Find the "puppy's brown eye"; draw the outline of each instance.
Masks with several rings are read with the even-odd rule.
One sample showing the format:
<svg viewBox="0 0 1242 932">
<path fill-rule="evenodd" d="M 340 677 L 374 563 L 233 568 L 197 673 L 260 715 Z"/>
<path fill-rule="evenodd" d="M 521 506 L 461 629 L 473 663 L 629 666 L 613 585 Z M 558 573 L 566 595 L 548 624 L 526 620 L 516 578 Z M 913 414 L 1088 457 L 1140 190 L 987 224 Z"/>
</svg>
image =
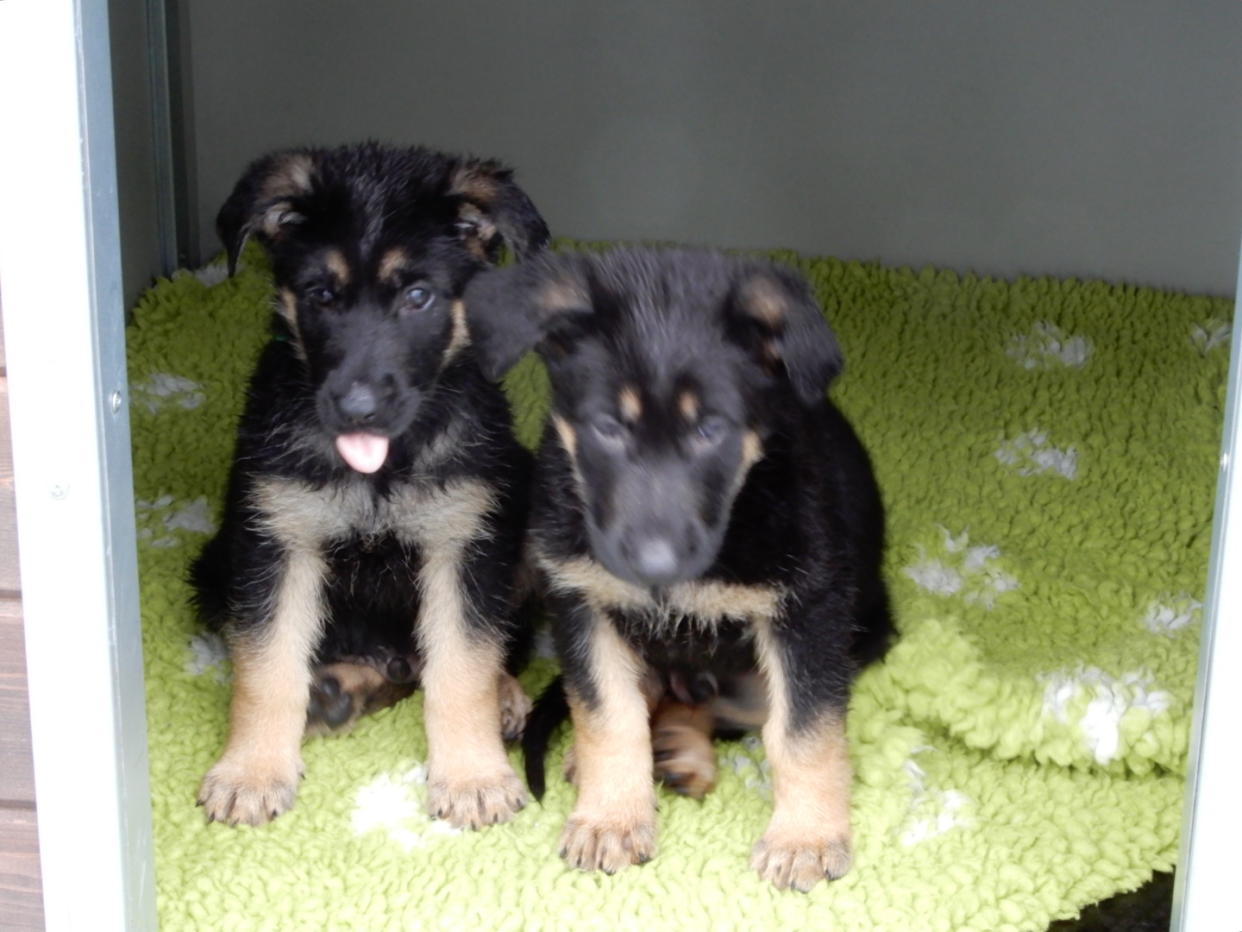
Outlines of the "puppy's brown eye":
<svg viewBox="0 0 1242 932">
<path fill-rule="evenodd" d="M 311 287 L 308 291 L 306 295 L 309 300 L 317 304 L 324 305 L 332 304 L 337 299 L 337 294 L 335 290 L 327 286 L 320 285 Z"/>
<path fill-rule="evenodd" d="M 434 302 L 434 295 L 426 286 L 416 285 L 406 289 L 402 296 L 402 311 L 423 311 Z"/>
</svg>

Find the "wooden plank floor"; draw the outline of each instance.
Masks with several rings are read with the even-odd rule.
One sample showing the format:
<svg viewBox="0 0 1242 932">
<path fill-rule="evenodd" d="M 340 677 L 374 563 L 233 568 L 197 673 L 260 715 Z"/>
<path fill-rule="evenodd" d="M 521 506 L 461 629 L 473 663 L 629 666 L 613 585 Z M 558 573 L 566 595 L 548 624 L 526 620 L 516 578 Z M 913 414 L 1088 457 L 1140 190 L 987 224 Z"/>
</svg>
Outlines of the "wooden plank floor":
<svg viewBox="0 0 1242 932">
<path fill-rule="evenodd" d="M 8 396 L 2 327 L 0 327 L 0 929 L 43 929 L 43 918 L 25 659 L 14 503 L 14 484 L 9 429 Z"/>
</svg>

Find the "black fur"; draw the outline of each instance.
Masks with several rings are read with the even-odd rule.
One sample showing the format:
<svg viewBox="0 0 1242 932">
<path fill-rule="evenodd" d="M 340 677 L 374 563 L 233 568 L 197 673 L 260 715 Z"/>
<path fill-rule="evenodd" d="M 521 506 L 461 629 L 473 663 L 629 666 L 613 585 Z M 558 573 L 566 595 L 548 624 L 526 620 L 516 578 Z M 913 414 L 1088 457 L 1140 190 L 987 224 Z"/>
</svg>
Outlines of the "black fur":
<svg viewBox="0 0 1242 932">
<path fill-rule="evenodd" d="M 220 529 L 191 567 L 197 606 L 208 624 L 225 632 L 231 645 L 250 641 L 268 625 L 290 542 L 275 531 L 256 491 L 264 481 L 298 482 L 332 509 L 349 493 L 357 507 L 338 518 L 345 526 L 322 545 L 325 622 L 312 662 L 363 660 L 383 669 L 417 670 L 418 571 L 424 557 L 415 544 L 368 518 L 409 490 L 442 490 L 455 481 L 474 480 L 490 490 L 495 502 L 482 535 L 471 542 L 460 570 L 469 620 L 477 636 L 497 640 L 516 658 L 527 637 L 517 611 L 519 564 L 526 517 L 531 458 L 512 437 L 508 406 L 500 390 L 481 374 L 472 349 L 455 331 L 451 309 L 471 277 L 492 262 L 504 241 L 520 256 L 532 254 L 548 240 L 544 222 L 507 170 L 493 162 L 452 157 L 421 148 L 392 148 L 371 143 L 330 149 L 296 149 L 264 156 L 247 169 L 219 213 L 217 224 L 232 271 L 246 238 L 254 236 L 270 254 L 279 297 L 272 336 L 252 376 L 240 424 Z M 382 465 L 367 474 L 350 467 L 336 446 L 338 436 L 360 432 L 388 439 Z M 407 257 L 398 269 L 382 266 L 395 248 Z"/>
<path fill-rule="evenodd" d="M 887 594 L 879 572 L 884 540 L 882 505 L 867 455 L 850 425 L 824 393 L 841 367 L 841 351 L 805 283 L 791 271 L 768 263 L 696 251 L 617 250 L 599 255 L 546 256 L 518 268 L 486 272 L 466 292 L 468 314 L 483 368 L 496 376 L 533 346 L 545 360 L 553 389 L 552 412 L 573 429 L 575 455 L 550 425 L 538 455 L 530 532 L 535 557 L 547 574 L 574 558 L 591 557 L 615 577 L 648 590 L 655 608 L 608 611 L 608 619 L 665 682 L 671 674 L 707 674 L 727 689 L 730 677 L 755 669 L 757 659 L 746 619 L 727 616 L 707 625 L 669 615 L 659 607 L 669 586 L 689 580 L 738 584 L 786 594 L 771 625 L 789 675 L 788 694 L 794 728 L 807 726 L 826 710 L 844 712 L 850 681 L 859 666 L 883 655 L 891 633 Z M 553 579 L 548 597 L 566 686 L 590 707 L 599 700 L 588 657 L 595 623 L 585 605 L 599 593 L 558 587 Z M 532 789 L 542 789 L 545 744 L 566 709 L 559 679 L 539 702 L 527 728 L 526 769 Z M 762 455 L 739 482 L 748 431 L 762 444 Z M 641 415 L 630 419 L 617 399 L 626 385 L 638 391 Z M 694 395 L 693 417 L 678 407 L 686 389 Z"/>
</svg>

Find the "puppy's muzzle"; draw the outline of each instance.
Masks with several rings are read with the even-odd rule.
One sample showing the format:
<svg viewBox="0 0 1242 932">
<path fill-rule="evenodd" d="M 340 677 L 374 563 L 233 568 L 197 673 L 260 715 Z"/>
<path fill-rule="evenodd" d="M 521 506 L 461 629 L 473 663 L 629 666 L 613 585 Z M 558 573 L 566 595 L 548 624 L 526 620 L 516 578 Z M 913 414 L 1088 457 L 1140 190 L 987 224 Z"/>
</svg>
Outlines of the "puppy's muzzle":
<svg viewBox="0 0 1242 932">
<path fill-rule="evenodd" d="M 408 389 L 402 396 L 396 376 L 390 373 L 381 373 L 370 377 L 334 380 L 325 389 L 322 400 L 327 403 L 324 413 L 325 426 L 334 433 L 362 430 L 385 432 L 404 425 L 396 423 L 402 419 L 401 409 L 412 400 L 412 392 Z"/>
<path fill-rule="evenodd" d="M 374 389 L 369 385 L 360 381 L 354 381 L 344 395 L 338 398 L 336 402 L 337 409 L 343 421 L 359 426 L 363 426 L 373 421 L 378 407 L 378 401 Z"/>
<path fill-rule="evenodd" d="M 601 549 L 605 564 L 616 574 L 644 586 L 658 587 L 693 578 L 701 574 L 710 563 L 714 549 L 703 532 L 691 524 L 675 528 L 663 523 L 642 523 L 622 528 L 615 537 Z"/>
</svg>

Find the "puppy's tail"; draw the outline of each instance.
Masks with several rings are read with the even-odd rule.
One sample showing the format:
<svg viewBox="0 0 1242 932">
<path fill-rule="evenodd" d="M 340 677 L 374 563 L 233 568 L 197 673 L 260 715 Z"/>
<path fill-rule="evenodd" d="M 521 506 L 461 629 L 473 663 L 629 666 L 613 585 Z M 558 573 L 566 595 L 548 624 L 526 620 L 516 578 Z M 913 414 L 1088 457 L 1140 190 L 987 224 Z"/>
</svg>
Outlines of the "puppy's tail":
<svg viewBox="0 0 1242 932">
<path fill-rule="evenodd" d="M 550 740 L 557 727 L 569 717 L 569 708 L 562 675 L 557 676 L 548 686 L 536 701 L 528 717 L 522 739 L 525 774 L 530 791 L 536 800 L 541 800 L 546 790 L 545 758 Z"/>
</svg>

